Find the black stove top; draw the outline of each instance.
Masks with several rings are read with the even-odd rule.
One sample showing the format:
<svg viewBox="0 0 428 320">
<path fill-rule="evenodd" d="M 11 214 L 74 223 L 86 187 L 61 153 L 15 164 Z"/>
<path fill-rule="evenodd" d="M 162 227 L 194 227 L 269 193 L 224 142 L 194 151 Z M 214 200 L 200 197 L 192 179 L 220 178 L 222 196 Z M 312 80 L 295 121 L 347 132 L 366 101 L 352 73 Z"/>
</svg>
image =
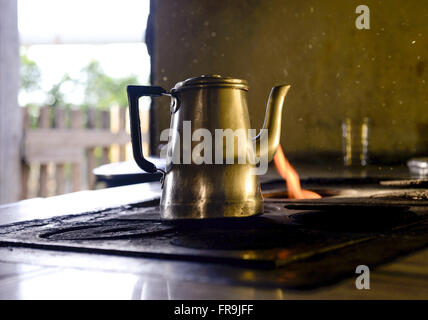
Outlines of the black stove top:
<svg viewBox="0 0 428 320">
<path fill-rule="evenodd" d="M 314 200 L 286 200 L 282 181 L 269 181 L 262 185 L 265 198 L 265 211 L 263 215 L 248 218 L 222 219 L 175 223 L 160 221 L 159 216 L 158 200 L 83 214 L 22 222 L 0 227 L 0 245 L 12 247 L 25 247 L 59 251 L 84 252 L 113 255 L 167 259 L 225 265 L 265 271 L 263 279 L 255 277 L 233 280 L 244 283 L 261 281 L 263 285 L 280 285 L 291 288 L 317 287 L 327 282 L 335 281 L 355 273 L 355 266 L 362 264 L 374 266 L 428 245 L 428 190 L 421 188 L 400 188 L 370 183 L 352 185 L 332 183 L 307 182 L 304 187 L 320 192 L 325 198 Z"/>
</svg>

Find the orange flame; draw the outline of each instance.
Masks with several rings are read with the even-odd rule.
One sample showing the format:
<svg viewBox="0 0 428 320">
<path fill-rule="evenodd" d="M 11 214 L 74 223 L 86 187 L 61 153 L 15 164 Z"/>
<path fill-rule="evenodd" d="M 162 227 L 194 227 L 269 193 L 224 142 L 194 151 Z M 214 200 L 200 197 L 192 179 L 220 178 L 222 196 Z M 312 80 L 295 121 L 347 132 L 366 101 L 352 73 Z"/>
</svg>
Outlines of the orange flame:
<svg viewBox="0 0 428 320">
<path fill-rule="evenodd" d="M 293 199 L 308 199 L 321 198 L 321 195 L 311 191 L 302 189 L 300 183 L 300 179 L 298 174 L 289 162 L 285 156 L 281 146 L 279 145 L 276 153 L 274 157 L 274 163 L 276 168 L 278 172 L 281 176 L 286 182 L 287 189 L 288 193 L 288 198 Z"/>
</svg>

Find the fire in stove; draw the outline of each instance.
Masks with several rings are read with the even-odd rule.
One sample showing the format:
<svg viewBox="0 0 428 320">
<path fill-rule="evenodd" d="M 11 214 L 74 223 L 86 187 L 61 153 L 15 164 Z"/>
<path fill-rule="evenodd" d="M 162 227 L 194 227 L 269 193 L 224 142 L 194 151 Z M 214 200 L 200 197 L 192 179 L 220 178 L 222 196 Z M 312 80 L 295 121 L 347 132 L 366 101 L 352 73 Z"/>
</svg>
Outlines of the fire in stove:
<svg viewBox="0 0 428 320">
<path fill-rule="evenodd" d="M 280 144 L 276 153 L 273 160 L 276 168 L 281 177 L 286 181 L 287 192 L 290 199 L 316 199 L 321 198 L 321 195 L 312 191 L 303 189 L 301 187 L 300 180 L 299 176 L 297 172 L 293 167 L 285 156 Z"/>
</svg>

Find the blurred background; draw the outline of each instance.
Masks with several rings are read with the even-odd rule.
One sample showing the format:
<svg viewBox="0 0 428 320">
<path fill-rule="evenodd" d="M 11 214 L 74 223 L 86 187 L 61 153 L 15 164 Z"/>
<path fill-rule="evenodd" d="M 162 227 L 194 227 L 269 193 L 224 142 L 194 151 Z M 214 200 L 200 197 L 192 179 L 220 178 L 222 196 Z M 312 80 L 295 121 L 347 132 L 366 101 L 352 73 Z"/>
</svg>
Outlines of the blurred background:
<svg viewBox="0 0 428 320">
<path fill-rule="evenodd" d="M 150 1 L 126 0 L 122 1 L 108 0 L 75 1 L 59 0 L 20 0 L 16 1 L 3 1 L 4 13 L 2 20 L 17 16 L 8 27 L 13 28 L 17 26 L 19 34 L 19 73 L 18 104 L 20 108 L 21 124 L 16 120 L 15 126 L 21 126 L 21 140 L 23 145 L 19 155 L 21 162 L 20 166 L 21 186 L 19 195 L 4 196 L 14 200 L 43 196 L 48 196 L 97 187 L 92 170 L 99 165 L 127 159 L 129 151 L 126 115 L 127 99 L 125 89 L 127 84 L 148 84 L 150 75 L 150 59 L 144 41 L 145 28 L 149 10 Z M 147 112 L 150 103 L 142 100 L 142 110 Z M 17 39 L 9 39 L 12 45 Z M 2 29 L 7 34 L 12 30 Z M 8 97 L 12 102 L 15 97 Z"/>
<path fill-rule="evenodd" d="M 1 103 L 2 143 L 1 178 L 3 203 L 22 198 L 51 195 L 95 187 L 92 169 L 101 164 L 129 159 L 125 87 L 129 83 L 160 85 L 169 90 L 178 81 L 204 74 L 219 74 L 248 80 L 250 87 L 248 98 L 251 123 L 255 129 L 262 126 L 266 103 L 271 87 L 278 84 L 292 84 L 286 100 L 281 143 L 292 163 L 316 163 L 334 171 L 349 166 L 404 165 L 410 157 L 428 155 L 428 82 L 426 69 L 428 46 L 426 27 L 428 8 L 421 1 L 375 0 L 356 1 L 328 0 L 324 1 L 274 0 L 269 1 L 127 0 L 21 0 L 15 1 L 1 0 L 1 54 L 2 74 L 0 88 L 3 99 Z M 159 132 L 169 126 L 169 99 L 164 98 L 142 101 L 145 150 L 155 156 L 159 151 Z M 369 8 L 370 29 L 359 30 L 356 26 L 356 8 L 362 4 Z M 15 115 L 18 104 L 23 114 Z"/>
<path fill-rule="evenodd" d="M 150 72 L 150 61 L 144 41 L 145 22 L 149 12 L 149 2 L 133 0 L 117 1 L 90 1 L 18 0 L 18 25 L 20 40 L 21 84 L 19 102 L 21 106 L 42 105 L 72 107 L 91 107 L 106 108 L 114 104 L 122 106 L 127 105 L 126 97 L 123 93 L 123 87 L 130 82 L 148 83 Z"/>
</svg>

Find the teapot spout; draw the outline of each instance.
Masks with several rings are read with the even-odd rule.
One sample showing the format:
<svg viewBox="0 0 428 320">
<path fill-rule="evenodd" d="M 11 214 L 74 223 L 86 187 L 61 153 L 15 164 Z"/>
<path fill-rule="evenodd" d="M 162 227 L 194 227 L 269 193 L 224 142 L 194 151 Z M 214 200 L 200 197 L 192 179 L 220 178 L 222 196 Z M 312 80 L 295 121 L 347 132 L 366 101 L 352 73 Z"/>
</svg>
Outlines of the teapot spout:
<svg viewBox="0 0 428 320">
<path fill-rule="evenodd" d="M 281 129 L 282 113 L 285 97 L 291 85 L 281 85 L 272 88 L 267 105 L 266 113 L 263 127 L 260 133 L 254 138 L 256 143 L 256 156 L 260 159 L 267 159 L 271 162 L 277 150 L 280 141 Z M 267 137 L 267 143 L 265 142 Z"/>
</svg>

